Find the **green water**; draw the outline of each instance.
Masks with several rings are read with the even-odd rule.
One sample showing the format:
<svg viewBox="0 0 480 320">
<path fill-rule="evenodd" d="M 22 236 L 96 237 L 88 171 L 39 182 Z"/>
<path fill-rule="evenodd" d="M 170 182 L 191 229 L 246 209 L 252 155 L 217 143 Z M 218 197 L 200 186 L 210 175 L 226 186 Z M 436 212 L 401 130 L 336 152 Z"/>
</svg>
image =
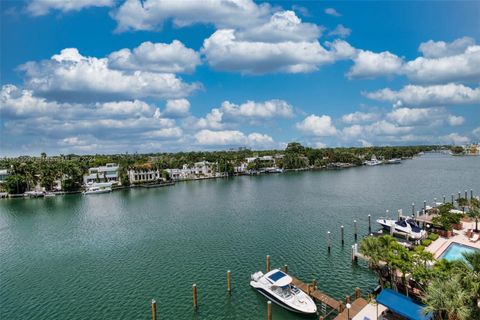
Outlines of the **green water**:
<svg viewBox="0 0 480 320">
<path fill-rule="evenodd" d="M 357 285 L 365 292 L 375 287 L 375 277 L 365 266 L 352 266 L 350 259 L 350 246 L 353 242 L 353 220 L 358 219 L 359 234 L 367 233 L 367 214 L 373 218 L 385 215 L 385 209 L 395 212 L 399 207 L 410 213 L 412 201 L 422 206 L 424 199 L 431 201 L 468 189 L 480 190 L 480 157 L 452 157 L 435 154 L 404 162 L 400 165 L 355 168 L 338 171 L 320 171 L 178 183 L 170 188 L 122 190 L 110 194 L 61 196 L 43 199 L 9 199 L 0 201 L 0 319 L 150 319 L 150 299 L 156 298 L 159 319 L 266 319 L 266 300 L 249 287 L 249 274 L 265 267 L 265 255 L 271 255 L 272 266 L 288 265 L 291 273 L 305 280 L 318 279 L 319 288 L 338 299 L 352 293 Z M 198 285 L 199 309 L 195 314 L 191 306 L 191 286 L 194 282 Z M 274 319 L 297 319 L 301 317 L 274 306 Z M 230 298 L 226 293 L 226 270 L 232 271 L 233 293 Z M 334 236 L 331 255 L 326 252 L 326 232 L 330 230 Z M 345 248 L 340 245 L 340 227 L 345 224 Z"/>
</svg>

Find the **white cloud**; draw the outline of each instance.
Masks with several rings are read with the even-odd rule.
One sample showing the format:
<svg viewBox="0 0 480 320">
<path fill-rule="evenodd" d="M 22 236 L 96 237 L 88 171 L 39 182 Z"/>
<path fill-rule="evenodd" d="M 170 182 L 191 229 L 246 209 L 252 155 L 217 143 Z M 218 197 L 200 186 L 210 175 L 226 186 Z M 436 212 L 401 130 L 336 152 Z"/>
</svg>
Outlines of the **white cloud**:
<svg viewBox="0 0 480 320">
<path fill-rule="evenodd" d="M 338 59 L 343 58 L 336 54 L 336 50 L 328 51 L 317 41 L 308 42 L 304 41 L 299 42 L 287 41 L 275 43 L 255 41 L 250 41 L 238 39 L 235 30 L 231 29 L 218 30 L 205 41 L 202 50 L 210 66 L 218 70 L 231 71 L 235 71 L 252 74 L 261 74 L 271 72 L 277 72 L 298 73 L 315 71 L 323 64 L 331 63 Z"/>
<path fill-rule="evenodd" d="M 98 100 L 108 98 L 109 100 L 121 98 L 143 98 L 147 97 L 162 98 L 179 98 L 187 95 L 198 88 L 199 84 L 187 84 L 173 74 L 169 73 L 156 73 L 141 71 L 127 72 L 109 69 L 108 58 L 84 57 L 74 48 L 63 49 L 59 55 L 54 55 L 51 59 L 38 62 L 28 62 L 20 67 L 25 73 L 27 87 L 36 93 L 59 99 L 71 100 L 94 99 Z"/>
<path fill-rule="evenodd" d="M 470 142 L 470 140 L 468 137 L 460 135 L 461 134 L 455 133 L 451 133 L 440 138 L 445 142 L 445 143 L 457 145 L 462 145 L 466 144 Z"/>
<path fill-rule="evenodd" d="M 185 47 L 183 43 L 175 39 L 171 44 L 144 42 L 136 48 L 132 50 L 126 48 L 111 53 L 108 57 L 109 66 L 113 69 L 128 70 L 139 70 L 164 73 L 170 73 L 193 72 L 197 66 L 201 63 L 199 54 L 193 50 Z"/>
<path fill-rule="evenodd" d="M 332 16 L 339 17 L 341 16 L 341 14 L 337 12 L 334 8 L 327 8 L 323 11 L 327 14 Z"/>
<path fill-rule="evenodd" d="M 321 35 L 322 28 L 314 24 L 302 22 L 300 18 L 296 16 L 294 11 L 287 10 L 273 13 L 269 21 L 258 26 L 245 29 L 238 32 L 238 38 L 243 40 L 265 42 L 275 42 L 292 41 L 296 42 L 307 41 L 314 41 Z"/>
<path fill-rule="evenodd" d="M 190 102 L 186 99 L 175 99 L 171 100 L 167 100 L 165 112 L 166 115 L 176 117 L 184 117 L 188 115 L 189 114 Z"/>
<path fill-rule="evenodd" d="M 113 102 L 97 103 L 96 105 L 97 109 L 100 113 L 112 115 L 121 115 L 138 116 L 145 115 L 150 116 L 155 113 L 155 108 L 143 101 L 137 100 L 132 101 L 121 101 Z"/>
<path fill-rule="evenodd" d="M 405 126 L 396 126 L 398 125 L 392 123 L 385 120 L 381 120 L 370 125 L 364 127 L 364 130 L 371 135 L 395 135 L 404 134 L 409 132 L 413 130 L 413 127 Z"/>
<path fill-rule="evenodd" d="M 480 138 L 480 127 L 476 127 L 478 128 L 475 128 L 472 132 L 473 135 L 479 138 Z"/>
<path fill-rule="evenodd" d="M 198 128 L 221 129 L 224 127 L 224 124 L 222 123 L 223 113 L 220 109 L 216 108 L 213 108 L 205 117 L 198 119 L 198 120 L 195 126 Z"/>
<path fill-rule="evenodd" d="M 346 38 L 347 37 L 351 34 L 352 30 L 346 27 L 341 24 L 338 24 L 335 29 L 334 29 L 327 34 L 330 36 L 338 36 L 342 38 Z"/>
<path fill-rule="evenodd" d="M 405 126 L 417 124 L 426 124 L 434 120 L 435 115 L 438 111 L 432 108 L 408 108 L 402 107 L 404 108 L 397 108 L 387 114 L 386 118 L 400 125 Z"/>
<path fill-rule="evenodd" d="M 337 131 L 335 127 L 332 123 L 331 117 L 326 115 L 318 116 L 313 114 L 308 116 L 302 121 L 296 124 L 296 128 L 304 133 L 308 135 L 319 136 L 331 136 L 336 135 Z"/>
<path fill-rule="evenodd" d="M 358 111 L 353 113 L 347 114 L 345 115 L 341 118 L 344 123 L 352 124 L 368 122 L 374 121 L 378 119 L 379 115 L 380 114 L 374 113 L 370 113 L 360 112 Z"/>
<path fill-rule="evenodd" d="M 353 60 L 354 64 L 346 75 L 350 78 L 374 78 L 380 76 L 387 76 L 401 73 L 401 68 L 403 63 L 403 59 L 387 51 L 379 53 L 375 53 L 370 51 L 359 50 L 357 56 Z"/>
<path fill-rule="evenodd" d="M 293 110 L 292 106 L 285 101 L 281 100 L 267 100 L 269 101 L 262 102 L 248 101 L 244 103 L 239 105 L 226 101 L 222 102 L 222 110 L 224 113 L 232 118 L 236 118 L 240 117 L 257 120 L 258 119 L 283 118 L 289 118 L 293 116 Z"/>
<path fill-rule="evenodd" d="M 273 139 L 267 135 L 256 133 L 252 133 L 247 136 L 240 131 L 235 130 L 231 130 L 215 131 L 204 129 L 195 134 L 195 137 L 197 144 L 202 145 L 216 146 L 221 145 L 225 146 L 228 145 L 269 145 L 273 143 Z"/>
<path fill-rule="evenodd" d="M 342 133 L 344 137 L 348 139 L 357 138 L 361 136 L 364 132 L 364 127 L 360 125 L 356 124 L 351 126 L 343 128 Z"/>
<path fill-rule="evenodd" d="M 48 14 L 52 10 L 58 10 L 63 12 L 78 11 L 84 8 L 91 7 L 110 7 L 114 5 L 114 0 L 32 0 L 27 6 L 27 11 L 34 16 L 39 16 Z"/>
<path fill-rule="evenodd" d="M 60 110 L 60 106 L 56 101 L 50 102 L 43 98 L 39 98 L 34 96 L 32 91 L 18 88 L 14 85 L 9 84 L 3 85 L 0 94 L 0 111 L 3 116 L 9 115 L 20 116 L 33 116 L 42 113 L 54 113 Z"/>
<path fill-rule="evenodd" d="M 458 126 L 462 125 L 465 121 L 465 118 L 461 116 L 449 115 L 447 120 L 450 126 Z"/>
<path fill-rule="evenodd" d="M 271 6 L 268 4 L 262 4 L 258 5 L 250 0 L 191 0 L 187 1 L 169 0 L 127 0 L 116 10 L 112 13 L 112 17 L 118 22 L 117 31 L 138 30 L 156 30 L 161 29 L 165 21 L 172 19 L 173 24 L 178 27 L 183 27 L 198 23 L 212 24 L 219 28 L 232 28 L 245 27 L 251 25 L 257 25 L 267 20 L 271 12 Z"/>
<path fill-rule="evenodd" d="M 450 83 L 445 85 L 420 86 L 416 85 L 407 85 L 399 91 L 394 91 L 388 88 L 387 88 L 373 92 L 364 93 L 365 96 L 371 99 L 375 100 L 392 102 L 399 106 L 403 105 L 418 106 L 464 104 L 480 103 L 480 88 L 472 88 L 459 84 Z"/>
<path fill-rule="evenodd" d="M 470 37 L 463 37 L 452 41 L 454 42 L 449 43 L 442 41 L 434 42 L 436 41 L 430 40 L 419 45 L 419 51 L 422 52 L 423 56 L 427 58 L 438 58 L 457 55 L 463 53 L 469 47 L 475 45 L 475 40 Z"/>
</svg>

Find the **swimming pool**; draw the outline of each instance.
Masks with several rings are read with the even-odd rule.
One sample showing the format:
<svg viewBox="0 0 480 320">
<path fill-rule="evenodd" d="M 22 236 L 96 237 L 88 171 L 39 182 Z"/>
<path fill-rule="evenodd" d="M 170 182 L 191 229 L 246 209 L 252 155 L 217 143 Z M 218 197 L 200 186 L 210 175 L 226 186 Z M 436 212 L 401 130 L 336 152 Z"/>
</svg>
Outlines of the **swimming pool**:
<svg viewBox="0 0 480 320">
<path fill-rule="evenodd" d="M 449 261 L 463 259 L 463 253 L 471 253 L 476 251 L 477 249 L 470 246 L 469 246 L 454 242 L 452 242 L 445 251 L 441 254 L 439 258 L 443 258 Z"/>
</svg>

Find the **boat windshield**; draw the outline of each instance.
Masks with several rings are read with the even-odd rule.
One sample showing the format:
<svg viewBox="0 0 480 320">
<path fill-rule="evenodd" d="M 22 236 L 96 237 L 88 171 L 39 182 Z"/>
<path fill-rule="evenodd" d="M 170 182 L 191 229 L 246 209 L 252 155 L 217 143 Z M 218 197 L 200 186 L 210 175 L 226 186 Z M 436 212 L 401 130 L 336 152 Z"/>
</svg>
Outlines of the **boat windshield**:
<svg viewBox="0 0 480 320">
<path fill-rule="evenodd" d="M 285 299 L 290 299 L 288 298 L 292 297 L 292 293 L 288 284 L 287 286 L 279 287 L 272 288 L 275 293 L 281 297 Z"/>
<path fill-rule="evenodd" d="M 412 230 L 412 231 L 416 232 L 420 232 L 421 230 L 421 229 L 414 221 L 410 220 L 409 219 L 408 224 L 411 226 Z"/>
<path fill-rule="evenodd" d="M 402 227 L 406 227 L 407 226 L 407 222 L 406 224 L 405 220 L 403 220 L 395 222 L 396 224 Z"/>
</svg>

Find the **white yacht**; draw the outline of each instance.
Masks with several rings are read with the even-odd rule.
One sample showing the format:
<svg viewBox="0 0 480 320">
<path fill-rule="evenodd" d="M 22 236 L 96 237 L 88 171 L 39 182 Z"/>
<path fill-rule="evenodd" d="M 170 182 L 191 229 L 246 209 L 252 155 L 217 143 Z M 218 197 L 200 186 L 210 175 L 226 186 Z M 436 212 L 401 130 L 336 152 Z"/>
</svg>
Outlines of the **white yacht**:
<svg viewBox="0 0 480 320">
<path fill-rule="evenodd" d="M 399 164 L 401 163 L 401 159 L 399 158 L 394 158 L 390 159 L 386 162 L 389 164 Z"/>
<path fill-rule="evenodd" d="M 417 240 L 426 238 L 427 234 L 425 230 L 421 229 L 413 219 L 409 218 L 402 218 L 398 220 L 394 220 L 383 218 L 376 220 L 385 230 L 390 232 L 391 228 L 393 228 L 393 231 L 400 234 L 407 235 L 410 239 Z"/>
<path fill-rule="evenodd" d="M 378 160 L 376 156 L 374 155 L 372 155 L 371 160 L 368 160 L 364 162 L 365 165 L 370 166 L 374 166 L 382 164 L 383 162 Z"/>
<path fill-rule="evenodd" d="M 259 271 L 251 275 L 250 285 L 267 298 L 286 309 L 297 313 L 306 314 L 314 314 L 317 312 L 317 308 L 313 300 L 304 292 L 292 284 L 292 278 L 282 271 L 278 269 L 275 269 L 265 274 Z"/>
<path fill-rule="evenodd" d="M 112 191 L 112 183 L 108 182 L 109 183 L 96 183 L 88 184 L 86 190 L 82 193 L 85 194 L 95 194 L 108 193 Z"/>
</svg>

